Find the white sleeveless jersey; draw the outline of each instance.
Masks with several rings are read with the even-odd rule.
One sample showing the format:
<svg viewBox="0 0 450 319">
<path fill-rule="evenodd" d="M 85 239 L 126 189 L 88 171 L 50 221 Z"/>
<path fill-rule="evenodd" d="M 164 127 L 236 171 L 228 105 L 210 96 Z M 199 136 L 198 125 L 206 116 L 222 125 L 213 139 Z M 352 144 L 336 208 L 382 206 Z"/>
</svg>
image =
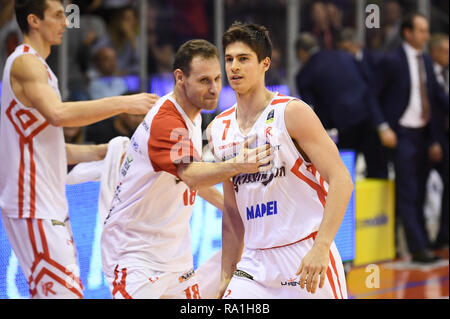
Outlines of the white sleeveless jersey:
<svg viewBox="0 0 450 319">
<path fill-rule="evenodd" d="M 269 143 L 274 150 L 273 168 L 267 172 L 252 174 L 241 174 L 232 178 L 237 205 L 245 228 L 244 243 L 246 248 L 255 249 L 271 248 L 290 244 L 308 236 L 319 228 L 323 215 L 328 186 L 313 165 L 305 160 L 295 146 L 285 126 L 284 115 L 287 104 L 296 98 L 285 96 L 275 93 L 274 97 L 246 136 L 242 134 L 236 119 L 237 104 L 216 117 L 213 121 L 211 128 L 211 137 L 216 159 L 223 161 L 236 156 L 240 149 L 241 145 L 249 136 L 257 135 L 257 140 L 249 147 L 253 148 Z"/>
<path fill-rule="evenodd" d="M 122 267 L 146 267 L 159 271 L 180 272 L 192 269 L 193 263 L 189 222 L 197 192 L 190 190 L 184 182 L 179 179 L 175 163 L 183 159 L 189 160 L 200 160 L 202 148 L 201 114 L 192 122 L 170 93 L 158 100 L 134 133 L 124 159 L 110 212 L 105 222 L 101 241 L 102 247 L 103 271 L 111 276 L 116 265 Z"/>
<path fill-rule="evenodd" d="M 0 152 L 3 163 L 0 167 L 0 205 L 3 213 L 12 218 L 32 218 L 53 219 L 64 221 L 68 214 L 68 206 L 65 194 L 65 183 L 67 171 L 67 163 L 63 128 L 52 126 L 35 108 L 24 106 L 16 97 L 11 87 L 10 78 L 11 67 L 16 58 L 25 54 L 32 54 L 38 57 L 47 69 L 48 79 L 49 84 L 61 99 L 59 91 L 57 78 L 45 61 L 31 46 L 22 44 L 9 56 L 6 62 L 3 75 L 2 88 L 0 122 Z"/>
</svg>

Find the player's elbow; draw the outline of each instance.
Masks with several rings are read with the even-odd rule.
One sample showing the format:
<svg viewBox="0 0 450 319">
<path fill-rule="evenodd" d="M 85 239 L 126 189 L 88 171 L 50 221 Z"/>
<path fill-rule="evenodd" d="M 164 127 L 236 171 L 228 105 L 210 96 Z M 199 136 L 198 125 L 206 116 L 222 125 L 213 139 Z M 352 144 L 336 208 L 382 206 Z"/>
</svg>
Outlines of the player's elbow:
<svg viewBox="0 0 450 319">
<path fill-rule="evenodd" d="M 49 123 L 53 126 L 57 127 L 61 127 L 65 125 L 65 122 L 64 117 L 61 111 L 55 110 L 47 114 L 46 118 Z"/>
</svg>

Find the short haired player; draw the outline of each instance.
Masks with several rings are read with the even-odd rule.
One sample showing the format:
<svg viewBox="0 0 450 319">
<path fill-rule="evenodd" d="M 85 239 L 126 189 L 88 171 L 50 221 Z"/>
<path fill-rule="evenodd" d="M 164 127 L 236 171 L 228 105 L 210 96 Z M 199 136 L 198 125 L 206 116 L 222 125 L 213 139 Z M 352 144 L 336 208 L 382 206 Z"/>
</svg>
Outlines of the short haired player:
<svg viewBox="0 0 450 319">
<path fill-rule="evenodd" d="M 250 150 L 245 147 L 235 158 L 219 163 L 201 162 L 202 149 L 201 110 L 212 110 L 216 108 L 222 82 L 219 55 L 215 46 L 204 40 L 191 40 L 181 45 L 176 54 L 174 64 L 175 89 L 158 100 L 133 135 L 122 165 L 119 179 L 110 211 L 105 223 L 101 240 L 103 267 L 113 298 L 123 299 L 150 298 L 201 298 L 201 287 L 194 272 L 189 223 L 196 196 L 200 195 L 220 209 L 223 209 L 223 195 L 211 186 L 240 173 L 253 173 L 269 169 L 259 167 L 269 163 L 272 157 L 268 146 Z"/>
<path fill-rule="evenodd" d="M 236 95 L 237 103 L 216 117 L 207 129 L 215 157 L 219 160 L 234 156 L 249 137 L 256 136 L 256 145 L 270 145 L 273 150 L 274 159 L 270 171 L 256 174 L 240 174 L 223 183 L 224 195 L 224 205 L 222 235 L 222 265 L 221 284 L 218 297 L 231 298 L 347 298 L 344 270 L 341 259 L 334 243 L 334 238 L 344 216 L 353 188 L 351 176 L 341 160 L 336 146 L 327 134 L 320 121 L 311 108 L 299 99 L 269 91 L 264 85 L 265 73 L 269 69 L 272 45 L 267 30 L 262 26 L 236 22 L 222 35 L 227 78 Z"/>
<path fill-rule="evenodd" d="M 3 75 L 0 120 L 0 153 L 4 162 L 0 167 L 0 204 L 2 211 L 2 220 L 10 242 L 29 285 L 31 298 L 81 298 L 83 295 L 68 214 L 68 206 L 65 194 L 65 184 L 68 164 L 74 164 L 84 161 L 98 160 L 106 154 L 106 145 L 72 145 L 64 143 L 63 126 L 84 126 L 123 112 L 134 114 L 144 114 L 151 108 L 157 97 L 149 94 L 141 94 L 124 97 L 116 97 L 94 101 L 76 102 L 62 102 L 58 86 L 58 79 L 44 60 L 49 56 L 52 46 L 61 44 L 66 25 L 66 19 L 62 2 L 57 0 L 15 0 L 15 14 L 19 25 L 24 35 L 24 40 L 7 59 Z"/>
</svg>

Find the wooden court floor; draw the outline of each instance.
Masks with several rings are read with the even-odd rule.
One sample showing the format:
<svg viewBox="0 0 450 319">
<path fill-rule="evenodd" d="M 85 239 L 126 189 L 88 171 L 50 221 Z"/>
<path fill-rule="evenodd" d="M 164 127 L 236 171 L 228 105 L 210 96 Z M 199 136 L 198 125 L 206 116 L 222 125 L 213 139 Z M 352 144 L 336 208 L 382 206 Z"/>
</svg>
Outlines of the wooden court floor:
<svg viewBox="0 0 450 319">
<path fill-rule="evenodd" d="M 349 270 L 346 274 L 348 295 L 349 299 L 449 299 L 449 249 L 434 252 L 444 258 L 433 265 L 422 265 L 413 263 L 407 258 L 364 266 L 354 267 Z"/>
</svg>

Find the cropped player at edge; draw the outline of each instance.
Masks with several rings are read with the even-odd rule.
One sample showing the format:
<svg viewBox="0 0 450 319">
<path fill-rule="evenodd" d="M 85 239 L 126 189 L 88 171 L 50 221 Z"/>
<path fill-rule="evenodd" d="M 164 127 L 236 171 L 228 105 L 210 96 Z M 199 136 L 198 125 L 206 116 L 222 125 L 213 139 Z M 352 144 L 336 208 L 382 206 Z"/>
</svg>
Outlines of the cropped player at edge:
<svg viewBox="0 0 450 319">
<path fill-rule="evenodd" d="M 105 222 L 101 241 L 103 266 L 113 298 L 179 298 L 196 299 L 201 298 L 201 286 L 194 271 L 189 222 L 197 194 L 201 196 L 221 210 L 223 209 L 223 195 L 212 186 L 240 173 L 253 173 L 270 169 L 267 165 L 273 158 L 268 144 L 255 149 L 243 148 L 237 156 L 225 162 L 217 163 L 201 162 L 202 150 L 201 109 L 216 109 L 221 88 L 221 72 L 217 48 L 206 40 L 189 40 L 178 49 L 173 65 L 175 84 L 174 90 L 158 100 L 133 135 L 125 156 L 109 215 Z"/>
<path fill-rule="evenodd" d="M 267 90 L 265 86 L 265 73 L 270 68 L 272 44 L 266 28 L 258 25 L 235 22 L 223 36 L 226 73 L 230 84 L 236 94 L 237 103 L 214 119 L 208 128 L 208 134 L 216 160 L 224 160 L 235 155 L 243 142 L 252 137 L 258 145 L 270 145 L 273 150 L 274 158 L 271 171 L 254 174 L 240 174 L 223 183 L 224 195 L 224 206 L 222 230 L 222 262 L 221 281 L 218 297 L 231 298 L 347 298 L 345 274 L 340 256 L 333 240 L 344 216 L 353 188 L 352 179 L 340 157 L 337 147 L 329 137 L 318 118 L 310 107 L 298 99 Z"/>
<path fill-rule="evenodd" d="M 156 95 L 145 93 L 78 102 L 63 102 L 58 87 L 58 79 L 45 60 L 50 54 L 52 46 L 61 45 L 66 26 L 66 20 L 62 0 L 15 0 L 15 16 L 25 39 L 9 56 L 5 64 L 3 73 L 0 120 L 0 153 L 6 165 L 0 165 L 0 202 L 2 221 L 15 254 L 29 286 L 31 298 L 83 298 L 83 291 L 69 217 L 69 210 L 65 192 L 67 165 L 102 159 L 105 155 L 108 145 L 85 145 L 65 144 L 63 131 L 63 127 L 78 127 L 88 125 L 124 112 L 132 114 L 146 114 L 156 100 Z"/>
</svg>

